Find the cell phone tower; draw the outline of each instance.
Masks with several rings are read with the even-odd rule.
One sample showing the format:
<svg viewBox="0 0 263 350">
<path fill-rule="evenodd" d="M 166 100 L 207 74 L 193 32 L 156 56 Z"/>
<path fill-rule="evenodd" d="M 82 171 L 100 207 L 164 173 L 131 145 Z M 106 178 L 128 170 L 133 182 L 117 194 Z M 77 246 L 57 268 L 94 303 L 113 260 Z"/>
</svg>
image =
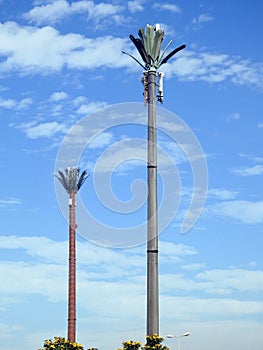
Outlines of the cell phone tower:
<svg viewBox="0 0 263 350">
<path fill-rule="evenodd" d="M 77 229 L 76 220 L 76 203 L 75 196 L 89 175 L 87 173 L 85 169 L 80 175 L 80 169 L 76 167 L 68 167 L 63 171 L 58 171 L 56 177 L 60 182 L 66 191 L 69 195 L 69 255 L 68 288 L 68 339 L 71 343 L 76 341 L 76 227 Z"/>
<path fill-rule="evenodd" d="M 145 31 L 141 27 L 138 32 L 138 39 L 131 35 L 129 36 L 136 48 L 143 62 L 142 62 L 132 55 L 124 51 L 123 52 L 132 58 L 144 69 L 142 81 L 144 85 L 144 101 L 148 106 L 148 142 L 147 175 L 148 189 L 147 212 L 147 335 L 159 334 L 159 303 L 158 280 L 158 219 L 157 196 L 157 151 L 156 128 L 156 88 L 158 85 L 158 92 L 157 97 L 159 102 L 163 102 L 163 73 L 157 70 L 178 52 L 186 47 L 186 45 L 182 45 L 173 50 L 167 55 L 165 55 L 168 48 L 172 42 L 171 40 L 161 53 L 161 49 L 164 33 L 159 24 L 154 25 L 156 26 L 147 25 Z M 156 84 L 156 77 L 160 78 L 158 84 Z"/>
</svg>

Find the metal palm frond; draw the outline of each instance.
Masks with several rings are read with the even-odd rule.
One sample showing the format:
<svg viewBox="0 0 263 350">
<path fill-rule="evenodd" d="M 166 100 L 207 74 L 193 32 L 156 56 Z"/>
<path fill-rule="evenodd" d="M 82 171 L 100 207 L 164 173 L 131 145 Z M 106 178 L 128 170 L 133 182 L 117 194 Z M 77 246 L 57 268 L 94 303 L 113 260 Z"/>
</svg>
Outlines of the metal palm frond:
<svg viewBox="0 0 263 350">
<path fill-rule="evenodd" d="M 80 189 L 86 180 L 89 176 L 89 173 L 88 175 L 86 170 L 84 170 L 81 174 L 78 181 L 78 190 Z"/>
<path fill-rule="evenodd" d="M 164 32 L 162 29 L 158 29 L 150 25 L 147 25 L 145 32 L 143 28 L 140 28 L 138 32 L 139 38 L 136 38 L 132 35 L 129 36 L 139 53 L 143 61 L 143 64 L 136 58 L 132 55 L 124 51 L 121 52 L 128 55 L 136 61 L 140 65 L 147 70 L 153 70 L 151 69 L 157 70 L 161 65 L 165 63 L 174 55 L 179 51 L 185 48 L 187 45 L 182 45 L 175 49 L 173 51 L 163 58 L 164 55 L 169 46 L 171 45 L 172 41 L 170 41 L 166 47 L 161 55 L 160 54 L 161 47 L 164 36 Z"/>
<path fill-rule="evenodd" d="M 56 177 L 60 182 L 64 188 L 68 193 L 77 193 L 89 175 L 86 170 L 82 172 L 80 176 L 79 177 L 80 170 L 79 168 L 75 168 L 67 167 L 64 172 L 62 171 L 58 171 L 58 175 L 55 175 Z"/>
</svg>

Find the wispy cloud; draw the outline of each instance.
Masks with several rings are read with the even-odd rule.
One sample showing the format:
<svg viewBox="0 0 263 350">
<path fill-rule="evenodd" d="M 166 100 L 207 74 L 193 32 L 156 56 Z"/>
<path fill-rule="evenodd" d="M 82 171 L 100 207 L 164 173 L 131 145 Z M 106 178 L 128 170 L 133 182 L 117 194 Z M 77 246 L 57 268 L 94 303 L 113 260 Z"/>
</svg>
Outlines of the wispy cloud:
<svg viewBox="0 0 263 350">
<path fill-rule="evenodd" d="M 60 21 L 65 17 L 77 14 L 85 14 L 87 19 L 95 20 L 97 22 L 102 19 L 108 18 L 108 16 L 112 16 L 119 13 L 123 11 L 123 7 L 118 5 L 110 4 L 103 2 L 97 4 L 93 1 L 77 1 L 70 3 L 65 0 L 57 0 L 50 3 L 41 5 L 42 6 L 36 6 L 28 12 L 24 14 L 24 18 L 28 20 L 32 23 L 35 23 L 39 25 L 48 24 L 53 24 Z"/>
<path fill-rule="evenodd" d="M 60 92 L 55 92 L 50 96 L 50 100 L 54 102 L 56 102 L 64 100 L 70 97 L 69 96 L 66 92 L 62 91 L 58 91 Z"/>
<path fill-rule="evenodd" d="M 21 204 L 21 200 L 19 198 L 9 197 L 11 198 L 4 199 L 0 199 L 0 208 L 4 208 L 8 207 L 7 208 L 19 205 Z"/>
<path fill-rule="evenodd" d="M 261 315 L 263 310 L 261 300 L 256 301 L 248 297 L 244 300 L 239 300 L 231 295 L 235 291 L 246 293 L 262 293 L 262 284 L 263 274 L 261 270 L 228 268 L 208 269 L 202 264 L 188 264 L 188 269 L 184 264 L 182 270 L 178 271 L 180 259 L 189 260 L 191 256 L 195 256 L 199 253 L 191 246 L 160 241 L 160 261 L 162 268 L 167 267 L 171 271 L 166 273 L 160 270 L 160 301 L 162 306 L 163 324 L 168 331 L 176 309 L 176 316 L 182 320 L 187 320 L 187 326 L 191 325 L 191 329 L 200 328 L 199 320 L 203 324 L 207 320 L 212 329 L 218 329 L 213 322 L 224 317 L 230 319 L 238 317 L 242 323 L 242 316 Z M 127 250 L 104 249 L 86 242 L 77 242 L 78 256 L 78 301 L 79 305 L 78 318 L 79 322 L 78 329 L 82 334 L 82 328 L 93 330 L 91 325 L 100 321 L 100 331 L 94 330 L 85 341 L 103 346 L 104 339 L 100 340 L 101 329 L 105 329 L 104 335 L 110 336 L 107 330 L 111 324 L 110 332 L 121 334 L 122 340 L 129 336 L 132 329 L 136 338 L 145 336 L 138 330 L 144 327 L 144 315 L 141 311 L 145 304 L 145 276 L 146 272 L 145 259 L 145 246 Z M 13 261 L 14 254 L 9 255 L 9 261 L 2 261 L 0 267 L 0 276 L 5 278 L 5 283 L 0 285 L 0 296 L 2 301 L 9 297 L 8 305 L 15 305 L 19 302 L 19 307 L 23 308 L 25 300 L 31 300 L 31 296 L 41 296 L 42 304 L 37 311 L 39 315 L 45 312 L 42 308 L 48 303 L 52 302 L 52 309 L 56 311 L 61 303 L 66 310 L 67 290 L 67 241 L 55 241 L 45 237 L 13 236 L 0 236 L 0 249 L 17 251 L 16 257 Z M 5 324 L 1 322 L 0 327 L 3 332 L 0 337 L 15 335 L 19 326 L 7 328 Z M 92 317 L 92 322 L 86 317 L 87 311 Z M 247 320 L 243 327 L 247 330 Z M 119 345 L 110 340 L 114 344 L 113 348 Z M 225 328 L 225 320 L 221 327 Z M 196 293 L 202 293 L 200 298 Z M 178 296 L 183 291 L 184 295 Z M 21 257 L 20 262 L 17 257 Z M 236 326 L 240 330 L 240 325 Z"/>
<path fill-rule="evenodd" d="M 259 164 L 249 167 L 239 168 L 232 168 L 231 171 L 235 174 L 239 176 L 246 177 L 251 176 L 262 175 L 263 173 L 263 165 Z"/>
<path fill-rule="evenodd" d="M 256 202 L 244 200 L 235 200 L 231 201 L 224 201 L 220 203 L 215 204 L 212 208 L 212 212 L 217 215 L 229 219 L 229 218 L 241 223 L 246 224 L 259 224 L 263 223 L 263 201 Z"/>
<path fill-rule="evenodd" d="M 192 20 L 192 24 L 195 29 L 199 28 L 201 24 L 208 22 L 210 22 L 214 20 L 214 16 L 213 18 L 211 15 L 204 13 L 202 14 L 201 14 L 197 17 L 196 17 Z"/>
<path fill-rule="evenodd" d="M 237 85 L 245 85 L 262 90 L 263 86 L 263 68 L 261 63 L 254 63 L 236 56 L 231 56 L 224 54 L 216 54 L 200 52 L 195 52 L 187 49 L 185 52 L 178 55 L 177 59 L 164 67 L 164 71 L 168 77 L 175 75 L 183 80 L 195 81 L 200 80 L 212 83 L 221 83 L 225 81 L 229 81 Z"/>
<path fill-rule="evenodd" d="M 20 110 L 25 109 L 30 106 L 33 102 L 31 98 L 24 98 L 20 100 L 10 99 L 11 98 L 6 99 L 0 98 L 0 108 L 3 108 L 13 110 Z"/>
<path fill-rule="evenodd" d="M 227 114 L 226 120 L 229 121 L 235 121 L 240 119 L 241 118 L 240 113 L 234 112 L 236 113 L 232 113 L 228 115 Z"/>
<path fill-rule="evenodd" d="M 113 134 L 109 132 L 103 132 L 98 135 L 89 143 L 88 147 L 92 149 L 98 148 L 102 148 L 110 144 L 114 138 Z"/>
<path fill-rule="evenodd" d="M 127 39 L 106 36 L 93 39 L 77 34 L 60 34 L 56 29 L 49 27 L 38 28 L 34 27 L 25 27 L 13 22 L 8 22 L 0 25 L 0 35 L 2 55 L 2 60 L 0 64 L 0 71 L 5 72 L 19 72 L 22 74 L 45 74 L 64 69 L 93 69 L 104 67 L 113 69 L 127 67 L 134 67 L 130 59 L 122 54 L 122 50 L 129 44 Z M 177 58 L 168 63 L 163 68 L 167 78 L 169 78 L 175 75 L 182 80 L 196 81 L 200 80 L 212 83 L 221 83 L 225 81 L 229 81 L 237 85 L 245 85 L 259 89 L 263 89 L 263 68 L 260 63 L 256 63 L 237 57 L 224 54 L 209 53 L 200 51 L 187 50 L 178 54 Z M 8 101 L 5 105 L 12 105 L 13 101 Z M 49 60 L 45 59 L 49 56 Z"/>
<path fill-rule="evenodd" d="M 65 67 L 71 68 L 88 69 L 98 68 L 104 66 L 115 68 L 126 66 L 127 58 L 121 53 L 125 45 L 127 45 L 128 39 L 115 38 L 107 36 L 94 39 L 90 39 L 78 34 L 70 34 L 62 35 L 55 29 L 51 27 L 43 27 L 41 28 L 21 26 L 14 22 L 7 22 L 0 25 L 1 55 L 3 59 L 0 65 L 0 71 L 5 72 L 12 71 L 20 72 L 24 74 L 39 73 L 46 74 L 50 72 L 59 71 Z"/>
<path fill-rule="evenodd" d="M 174 4 L 168 3 L 154 3 L 153 6 L 154 9 L 159 10 L 168 11 L 174 13 L 181 13 L 181 8 L 178 6 Z"/>
<path fill-rule="evenodd" d="M 196 277 L 197 280 L 207 282 L 210 284 L 210 288 L 213 293 L 218 289 L 229 291 L 237 290 L 241 292 L 244 291 L 249 291 L 251 290 L 260 292 L 263 287 L 263 271 L 259 270 L 255 270 L 239 269 L 232 268 L 230 269 L 219 270 L 221 269 L 200 272 Z"/>
<path fill-rule="evenodd" d="M 131 13 L 133 13 L 140 12 L 144 10 L 143 3 L 145 1 L 141 0 L 135 0 L 131 1 L 128 1 L 128 8 Z"/>
<path fill-rule="evenodd" d="M 88 115 L 98 110 L 107 106 L 107 103 L 102 101 L 93 102 L 89 102 L 85 99 L 80 105 L 76 112 L 78 114 L 84 115 Z M 77 101 L 74 102 L 77 103 Z"/>
<path fill-rule="evenodd" d="M 208 197 L 211 198 L 223 200 L 227 200 L 236 198 L 239 192 L 237 191 L 230 190 L 224 189 L 214 188 L 210 188 L 208 192 Z"/>
<path fill-rule="evenodd" d="M 36 124 L 35 122 L 23 123 L 17 126 L 16 127 L 20 129 L 25 133 L 27 137 L 31 139 L 43 138 L 50 138 L 54 136 L 55 134 L 60 133 L 64 133 L 67 131 L 67 127 L 62 123 L 59 123 L 55 121 L 51 122 L 47 122 L 41 123 Z"/>
</svg>

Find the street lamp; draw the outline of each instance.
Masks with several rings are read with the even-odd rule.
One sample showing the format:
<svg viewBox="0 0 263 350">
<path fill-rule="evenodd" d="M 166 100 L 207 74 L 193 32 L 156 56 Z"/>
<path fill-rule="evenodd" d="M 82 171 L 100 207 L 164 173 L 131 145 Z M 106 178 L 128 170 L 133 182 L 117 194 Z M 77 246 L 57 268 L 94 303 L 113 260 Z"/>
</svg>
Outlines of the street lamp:
<svg viewBox="0 0 263 350">
<path fill-rule="evenodd" d="M 178 350 L 180 350 L 180 339 L 183 337 L 189 336 L 191 334 L 188 332 L 186 332 L 178 336 L 174 335 L 168 335 L 165 337 L 170 338 L 177 338 L 178 344 Z"/>
</svg>

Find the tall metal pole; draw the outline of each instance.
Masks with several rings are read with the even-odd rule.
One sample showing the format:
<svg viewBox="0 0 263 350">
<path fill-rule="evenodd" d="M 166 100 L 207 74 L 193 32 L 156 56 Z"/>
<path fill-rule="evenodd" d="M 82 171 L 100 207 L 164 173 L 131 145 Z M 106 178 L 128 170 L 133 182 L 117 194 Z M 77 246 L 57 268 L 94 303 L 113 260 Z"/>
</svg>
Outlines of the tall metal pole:
<svg viewBox="0 0 263 350">
<path fill-rule="evenodd" d="M 147 74 L 148 104 L 148 163 L 147 165 L 148 169 L 147 173 L 148 179 L 148 196 L 147 219 L 147 335 L 159 334 L 159 315 L 158 270 L 158 228 L 157 205 L 157 154 L 156 131 L 156 70 L 149 70 Z"/>
<path fill-rule="evenodd" d="M 80 169 L 76 167 L 66 167 L 65 172 L 58 170 L 56 177 L 60 182 L 69 195 L 69 255 L 68 290 L 68 340 L 73 343 L 76 341 L 76 226 L 76 204 L 75 195 L 79 190 L 87 178 L 88 176 L 86 170 L 80 174 Z"/>
<path fill-rule="evenodd" d="M 75 209 L 76 205 L 75 200 L 75 193 L 70 191 L 69 198 L 69 271 L 68 294 L 68 340 L 71 342 L 75 342 L 76 338 L 76 242 L 75 238 L 76 234 L 75 231 L 76 227 L 75 216 Z"/>
<path fill-rule="evenodd" d="M 144 68 L 144 76 L 143 80 L 144 86 L 144 100 L 148 102 L 148 169 L 147 174 L 148 178 L 147 223 L 147 335 L 159 334 L 159 307 L 158 284 L 158 232 L 157 203 L 157 155 L 156 132 L 156 78 L 157 70 L 179 51 L 185 48 L 184 44 L 171 51 L 168 55 L 164 55 L 171 42 L 168 43 L 162 54 L 160 53 L 164 32 L 157 23 L 154 27 L 147 23 L 146 29 L 140 28 L 138 32 L 139 38 L 136 38 L 132 35 L 129 36 L 136 48 L 143 62 L 143 64 L 134 56 L 124 51 L 122 52 L 128 55 L 137 62 L 140 66 Z M 158 101 L 163 102 L 162 79 L 163 73 L 159 73 L 159 82 Z"/>
</svg>

